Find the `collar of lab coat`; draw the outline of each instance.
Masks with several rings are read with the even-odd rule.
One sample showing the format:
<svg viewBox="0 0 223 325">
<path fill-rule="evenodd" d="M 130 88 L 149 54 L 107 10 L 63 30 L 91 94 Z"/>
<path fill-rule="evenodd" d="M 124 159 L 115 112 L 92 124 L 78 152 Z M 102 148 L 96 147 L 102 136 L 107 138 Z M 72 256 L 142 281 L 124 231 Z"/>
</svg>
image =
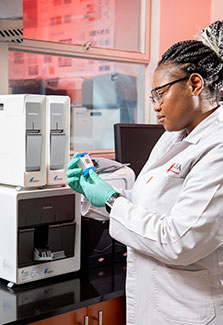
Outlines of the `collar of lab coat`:
<svg viewBox="0 0 223 325">
<path fill-rule="evenodd" d="M 175 156 L 178 152 L 190 145 L 198 143 L 200 140 L 202 138 L 209 134 L 212 134 L 212 128 L 216 128 L 220 123 L 223 123 L 223 106 L 219 106 L 215 111 L 200 123 L 198 125 L 187 137 L 184 137 L 186 130 L 184 129 L 180 131 L 166 132 L 162 135 L 156 147 L 156 150 L 152 152 L 149 159 L 142 170 L 140 176 L 148 172 L 148 169 L 156 168 L 165 163 L 170 159 Z M 168 151 L 163 153 L 164 144 Z"/>
<path fill-rule="evenodd" d="M 214 128 L 221 123 L 223 123 L 223 107 L 221 104 L 216 110 L 201 122 L 195 127 L 189 135 L 182 140 L 190 143 L 195 144 L 199 142 L 199 140 L 205 136 L 210 132 L 211 132 L 211 128 Z M 182 131 L 180 131 L 181 133 L 181 137 L 182 135 Z"/>
</svg>

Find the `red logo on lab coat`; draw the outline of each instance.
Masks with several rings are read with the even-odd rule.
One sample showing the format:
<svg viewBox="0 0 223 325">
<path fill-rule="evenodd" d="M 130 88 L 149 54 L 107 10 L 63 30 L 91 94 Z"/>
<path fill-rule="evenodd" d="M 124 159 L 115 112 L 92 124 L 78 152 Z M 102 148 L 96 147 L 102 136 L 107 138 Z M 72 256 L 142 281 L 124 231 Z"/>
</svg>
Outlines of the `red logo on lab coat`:
<svg viewBox="0 0 223 325">
<path fill-rule="evenodd" d="M 178 163 L 173 163 L 167 170 L 167 172 L 171 172 L 176 174 L 180 174 L 179 173 L 181 170 L 181 165 Z"/>
</svg>

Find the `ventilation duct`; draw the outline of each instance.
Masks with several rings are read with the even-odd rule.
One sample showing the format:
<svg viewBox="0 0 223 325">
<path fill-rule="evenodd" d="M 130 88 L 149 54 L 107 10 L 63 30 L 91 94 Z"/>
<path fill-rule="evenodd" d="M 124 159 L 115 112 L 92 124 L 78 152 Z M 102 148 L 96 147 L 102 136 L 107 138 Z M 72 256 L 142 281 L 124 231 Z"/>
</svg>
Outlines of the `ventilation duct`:
<svg viewBox="0 0 223 325">
<path fill-rule="evenodd" d="M 12 42 L 21 43 L 23 40 L 23 0 L 0 0 L 0 42 Z"/>
<path fill-rule="evenodd" d="M 21 43 L 23 40 L 23 23 L 22 19 L 0 19 L 0 41 L 8 42 L 12 42 Z"/>
</svg>

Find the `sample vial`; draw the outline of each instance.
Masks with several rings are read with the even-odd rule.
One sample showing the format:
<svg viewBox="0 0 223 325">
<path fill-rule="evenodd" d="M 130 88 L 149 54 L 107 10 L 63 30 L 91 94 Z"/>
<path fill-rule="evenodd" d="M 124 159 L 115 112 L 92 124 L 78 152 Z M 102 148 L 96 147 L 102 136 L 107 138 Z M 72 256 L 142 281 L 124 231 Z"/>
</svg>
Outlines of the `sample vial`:
<svg viewBox="0 0 223 325">
<path fill-rule="evenodd" d="M 95 172 L 96 168 L 95 169 L 94 165 L 88 153 L 86 152 L 84 153 L 82 153 L 77 156 L 79 159 L 78 165 L 83 171 L 83 175 L 86 176 L 89 174 L 90 169 L 93 169 Z"/>
</svg>

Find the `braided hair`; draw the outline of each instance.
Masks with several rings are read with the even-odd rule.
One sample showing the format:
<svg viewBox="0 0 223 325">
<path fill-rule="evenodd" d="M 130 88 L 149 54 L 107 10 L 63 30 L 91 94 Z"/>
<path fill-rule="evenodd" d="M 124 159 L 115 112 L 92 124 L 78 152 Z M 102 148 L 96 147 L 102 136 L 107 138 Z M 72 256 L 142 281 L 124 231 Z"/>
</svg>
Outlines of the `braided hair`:
<svg viewBox="0 0 223 325">
<path fill-rule="evenodd" d="M 202 76 L 207 87 L 211 95 L 218 96 L 219 91 L 223 86 L 223 22 L 218 21 L 205 28 L 201 30 L 200 34 L 197 36 L 198 40 L 194 40 L 182 41 L 177 43 L 172 46 L 163 54 L 161 59 L 158 64 L 158 68 L 162 64 L 171 62 L 180 65 L 180 67 L 188 76 L 192 73 L 198 73 Z"/>
</svg>

